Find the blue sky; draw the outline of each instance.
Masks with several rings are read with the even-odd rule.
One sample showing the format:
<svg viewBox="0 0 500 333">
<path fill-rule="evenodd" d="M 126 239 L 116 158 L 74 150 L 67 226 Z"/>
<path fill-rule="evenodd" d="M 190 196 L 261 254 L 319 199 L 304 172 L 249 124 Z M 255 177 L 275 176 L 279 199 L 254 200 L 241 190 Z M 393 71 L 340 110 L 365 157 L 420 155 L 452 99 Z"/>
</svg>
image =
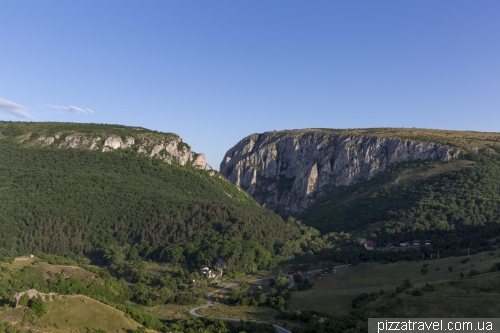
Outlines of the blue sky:
<svg viewBox="0 0 500 333">
<path fill-rule="evenodd" d="M 410 127 L 487 131 L 500 131 L 500 1 L 426 1 L 332 1 L 62 1 L 26 1 L 0 0 L 0 120 L 62 121 L 124 124 L 179 134 L 196 152 L 204 152 L 210 165 L 217 169 L 226 151 L 246 135 L 270 130 L 318 127 L 329 128 Z"/>
</svg>

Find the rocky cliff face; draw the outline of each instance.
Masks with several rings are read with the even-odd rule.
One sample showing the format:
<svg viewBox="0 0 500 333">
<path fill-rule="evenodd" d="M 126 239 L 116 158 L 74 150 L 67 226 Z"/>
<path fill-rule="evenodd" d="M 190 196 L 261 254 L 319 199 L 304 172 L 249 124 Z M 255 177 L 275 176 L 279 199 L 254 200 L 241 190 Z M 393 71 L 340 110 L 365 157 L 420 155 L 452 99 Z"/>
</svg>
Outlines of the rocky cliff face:
<svg viewBox="0 0 500 333">
<path fill-rule="evenodd" d="M 266 132 L 262 134 L 253 134 L 243 139 L 227 152 L 220 166 L 220 172 L 233 183 L 249 192 L 257 201 L 266 207 L 282 213 L 300 213 L 307 209 L 315 200 L 325 185 L 351 185 L 364 179 L 376 176 L 386 171 L 396 163 L 419 160 L 430 160 L 448 161 L 459 156 L 460 149 L 435 143 L 419 142 L 378 136 L 334 134 L 320 131 L 283 131 L 281 132 Z"/>
<path fill-rule="evenodd" d="M 123 138 L 113 135 L 101 137 L 97 135 L 79 134 L 74 134 L 61 138 L 60 135 L 38 137 L 37 142 L 43 146 L 54 146 L 58 148 L 71 148 L 95 150 L 99 150 L 103 152 L 109 152 L 118 149 L 129 149 L 150 158 L 154 158 L 159 159 L 169 164 L 176 162 L 182 165 L 191 164 L 196 167 L 203 170 L 211 170 L 212 168 L 207 164 L 203 153 L 199 154 L 192 152 L 189 146 L 183 142 L 181 138 L 172 136 L 164 137 L 159 136 L 153 137 L 139 136 L 135 137 L 127 136 Z"/>
</svg>

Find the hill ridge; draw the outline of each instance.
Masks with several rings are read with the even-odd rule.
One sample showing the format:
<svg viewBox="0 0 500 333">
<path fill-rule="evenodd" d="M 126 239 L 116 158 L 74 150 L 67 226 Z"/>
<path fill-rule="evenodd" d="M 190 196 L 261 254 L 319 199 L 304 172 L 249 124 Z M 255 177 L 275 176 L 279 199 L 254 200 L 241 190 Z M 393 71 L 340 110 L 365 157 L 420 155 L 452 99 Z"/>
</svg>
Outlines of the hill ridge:
<svg viewBox="0 0 500 333">
<path fill-rule="evenodd" d="M 1 139 L 11 139 L 26 146 L 39 147 L 48 147 L 96 150 L 108 152 L 118 149 L 131 150 L 143 156 L 160 160 L 168 164 L 176 163 L 182 166 L 188 164 L 196 168 L 204 170 L 213 170 L 207 163 L 203 153 L 198 154 L 192 151 L 190 146 L 184 142 L 177 134 L 157 132 L 138 127 L 131 127 L 116 125 L 104 125 L 69 123 L 70 129 L 64 129 L 64 123 L 22 123 L 0 122 Z"/>
</svg>

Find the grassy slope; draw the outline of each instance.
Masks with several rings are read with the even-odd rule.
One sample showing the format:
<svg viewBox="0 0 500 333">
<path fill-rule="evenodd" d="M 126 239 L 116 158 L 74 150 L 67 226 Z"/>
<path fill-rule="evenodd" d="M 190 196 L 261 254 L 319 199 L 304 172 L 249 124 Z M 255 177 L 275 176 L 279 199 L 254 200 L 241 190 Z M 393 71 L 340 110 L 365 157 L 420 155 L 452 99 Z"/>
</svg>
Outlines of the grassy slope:
<svg viewBox="0 0 500 333">
<path fill-rule="evenodd" d="M 42 317 L 34 319 L 34 323 L 22 323 L 22 319 L 25 308 L 17 308 L 12 311 L 4 308 L 0 309 L 0 321 L 7 321 L 13 323 L 18 327 L 29 328 L 46 332 L 79 332 L 84 333 L 101 329 L 110 332 L 125 332 L 139 328 L 141 325 L 126 316 L 123 312 L 84 296 L 78 295 L 73 296 L 58 296 L 54 301 L 47 301 L 50 310 Z"/>
<path fill-rule="evenodd" d="M 122 332 L 131 329 L 136 329 L 141 326 L 136 322 L 126 316 L 123 312 L 84 296 L 77 295 L 75 296 L 66 296 L 51 303 L 49 312 L 38 320 L 38 327 L 51 330 L 55 332 L 86 332 L 90 329 L 102 329 L 108 332 Z"/>
<path fill-rule="evenodd" d="M 259 320 L 273 323 L 277 323 L 274 318 L 279 312 L 279 311 L 266 306 L 235 306 L 219 305 L 217 306 L 203 309 L 199 312 L 207 316 L 215 317 L 236 318 L 244 319 L 249 320 Z"/>
<path fill-rule="evenodd" d="M 384 316 L 399 317 L 442 318 L 450 317 L 463 318 L 496 318 L 500 312 L 500 304 L 498 300 L 500 296 L 500 287 L 499 282 L 500 274 L 498 272 L 484 274 L 470 279 L 466 278 L 459 281 L 445 281 L 434 283 L 436 290 L 417 297 L 406 293 L 394 298 L 382 297 L 367 306 L 366 309 L 374 317 L 380 317 Z"/>
<path fill-rule="evenodd" d="M 395 289 L 405 279 L 409 279 L 415 287 L 421 287 L 429 282 L 433 283 L 438 290 L 430 293 L 426 293 L 421 297 L 404 294 L 397 296 L 403 299 L 407 305 L 404 315 L 413 315 L 417 317 L 431 316 L 432 309 L 442 309 L 432 316 L 440 316 L 449 317 L 452 313 L 447 306 L 453 304 L 457 317 L 477 316 L 476 309 L 483 309 L 485 305 L 480 305 L 481 301 L 489 301 L 497 300 L 500 295 L 499 273 L 486 273 L 494 263 L 500 261 L 500 253 L 497 249 L 494 255 L 484 253 L 484 261 L 480 261 L 482 254 L 471 255 L 471 260 L 463 265 L 460 261 L 465 257 L 452 257 L 416 262 L 401 262 L 384 265 L 377 263 L 364 263 L 344 269 L 338 269 L 336 275 L 325 275 L 319 280 L 314 280 L 315 285 L 312 290 L 293 292 L 290 302 L 290 310 L 313 310 L 334 315 L 347 315 L 352 311 L 351 302 L 354 298 L 363 293 L 378 293 L 381 289 L 387 292 Z M 487 293 L 468 286 L 481 284 L 482 279 L 492 279 L 497 288 Z M 458 279 L 461 273 L 467 276 L 472 268 L 486 274 L 474 278 L 461 280 L 457 286 L 450 285 L 449 281 Z M 431 264 L 427 274 L 421 274 L 423 264 Z M 490 311 L 500 311 L 500 306 L 498 302 Z M 428 309 L 420 305 L 432 302 L 432 308 Z M 453 272 L 448 270 L 449 265 L 453 267 Z M 374 303 L 372 309 L 376 309 L 376 304 L 382 303 Z M 383 302 L 381 297 L 377 302 Z"/>
<path fill-rule="evenodd" d="M 59 295 L 52 301 L 48 301 L 49 310 L 46 314 L 39 318 L 35 319 L 34 324 L 30 323 L 25 323 L 25 328 L 32 328 L 46 332 L 86 332 L 100 329 L 110 332 L 125 332 L 129 330 L 137 329 L 141 325 L 126 316 L 123 312 L 85 296 L 79 295 L 67 296 L 63 295 Z M 19 271 L 25 267 L 34 267 L 39 277 L 44 280 L 49 277 L 47 272 L 53 272 L 58 273 L 64 270 L 68 275 L 87 282 L 99 281 L 103 279 L 98 278 L 92 273 L 79 267 L 62 265 L 52 265 L 45 262 L 40 262 L 36 258 L 19 258 L 11 263 L 0 263 L 1 270 L 0 277 L 3 279 L 9 279 L 11 274 Z M 22 319 L 25 308 L 17 308 L 12 311 L 8 308 L 0 307 L 0 322 L 7 322 L 16 323 L 16 327 L 21 327 Z"/>
</svg>

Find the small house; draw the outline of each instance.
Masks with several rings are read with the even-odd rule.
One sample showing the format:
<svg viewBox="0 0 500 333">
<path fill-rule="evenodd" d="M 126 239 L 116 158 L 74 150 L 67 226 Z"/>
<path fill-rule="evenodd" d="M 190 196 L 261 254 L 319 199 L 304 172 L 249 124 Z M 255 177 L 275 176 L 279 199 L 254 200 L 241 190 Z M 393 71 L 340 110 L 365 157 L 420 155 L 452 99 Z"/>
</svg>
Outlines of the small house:
<svg viewBox="0 0 500 333">
<path fill-rule="evenodd" d="M 402 244 L 401 242 L 399 246 L 402 247 L 406 247 L 404 248 L 409 247 L 409 243 L 407 242 L 403 242 Z"/>
<path fill-rule="evenodd" d="M 199 269 L 199 274 L 201 275 L 205 275 L 209 278 L 211 278 L 215 277 L 215 274 L 212 273 L 211 269 L 210 269 L 206 266 L 204 266 Z"/>
<path fill-rule="evenodd" d="M 369 241 L 365 241 L 364 246 L 367 250 L 374 250 L 374 249 L 376 245 L 376 243 L 372 240 L 367 240 Z"/>
<path fill-rule="evenodd" d="M 420 246 L 420 240 L 414 240 L 413 243 L 414 246 Z"/>
<path fill-rule="evenodd" d="M 431 245 L 431 240 L 425 240 L 425 245 Z"/>
</svg>

